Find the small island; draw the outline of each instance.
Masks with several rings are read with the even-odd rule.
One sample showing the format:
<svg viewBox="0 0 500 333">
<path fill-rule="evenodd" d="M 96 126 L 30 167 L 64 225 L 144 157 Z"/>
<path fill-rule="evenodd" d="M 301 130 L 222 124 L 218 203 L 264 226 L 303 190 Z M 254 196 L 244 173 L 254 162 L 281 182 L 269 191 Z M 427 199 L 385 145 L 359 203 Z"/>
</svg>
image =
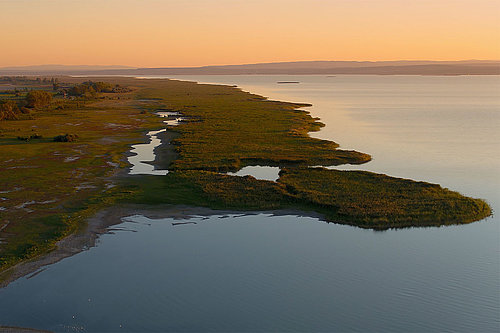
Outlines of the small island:
<svg viewBox="0 0 500 333">
<path fill-rule="evenodd" d="M 325 221 L 378 230 L 393 228 L 420 227 L 470 223 L 488 217 L 492 210 L 484 200 L 469 198 L 437 185 L 362 171 L 341 171 L 324 168 L 344 164 L 364 164 L 372 158 L 366 153 L 339 149 L 337 143 L 310 137 L 307 133 L 318 130 L 324 125 L 301 108 L 309 105 L 274 101 L 228 86 L 160 79 L 142 80 L 130 78 L 98 78 L 90 80 L 83 78 L 60 77 L 56 79 L 2 78 L 16 89 L 0 90 L 0 208 L 0 271 L 4 280 L 8 280 L 16 264 L 38 257 L 58 247 L 57 242 L 69 236 L 85 232 L 89 220 L 107 207 L 161 207 L 177 205 L 235 211 L 290 210 L 320 214 Z M 129 175 L 127 158 L 131 145 L 144 142 L 146 131 L 162 129 L 165 125 L 157 114 L 159 110 L 183 115 L 180 124 L 161 133 L 162 144 L 155 151 L 155 168 L 170 171 L 165 175 Z M 225 174 L 245 166 L 280 166 L 280 176 L 277 182 Z"/>
</svg>

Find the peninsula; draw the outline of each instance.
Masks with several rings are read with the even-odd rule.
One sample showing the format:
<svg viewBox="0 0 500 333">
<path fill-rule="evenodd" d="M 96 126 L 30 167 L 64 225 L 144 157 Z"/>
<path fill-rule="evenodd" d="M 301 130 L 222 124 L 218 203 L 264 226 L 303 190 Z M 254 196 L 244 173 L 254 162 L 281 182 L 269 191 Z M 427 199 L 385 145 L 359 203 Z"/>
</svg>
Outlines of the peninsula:
<svg viewBox="0 0 500 333">
<path fill-rule="evenodd" d="M 57 247 L 57 242 L 71 235 L 85 232 L 88 220 L 104 209 L 111 206 L 152 208 L 174 205 L 243 211 L 291 209 L 322 214 L 325 221 L 372 229 L 382 229 L 470 223 L 491 215 L 491 209 L 483 200 L 470 198 L 437 185 L 362 171 L 335 171 L 323 167 L 344 164 L 363 164 L 372 158 L 366 153 L 339 149 L 335 142 L 311 138 L 307 133 L 321 129 L 323 124 L 301 108 L 308 105 L 275 101 L 229 86 L 199 84 L 192 82 L 161 79 L 144 80 L 129 78 L 82 78 L 60 77 L 56 79 L 10 77 L 1 79 L 9 89 L 0 87 L 0 105 L 5 120 L 0 121 L 0 270 L 6 280 L 19 262 L 39 257 Z M 162 137 L 162 145 L 156 149 L 155 168 L 169 170 L 168 175 L 129 175 L 127 157 L 131 145 L 143 142 L 147 131 L 160 129 L 165 126 L 156 114 L 159 110 L 180 113 L 184 120 L 173 129 L 167 129 Z M 224 174 L 252 165 L 281 167 L 280 177 L 276 182 Z"/>
</svg>

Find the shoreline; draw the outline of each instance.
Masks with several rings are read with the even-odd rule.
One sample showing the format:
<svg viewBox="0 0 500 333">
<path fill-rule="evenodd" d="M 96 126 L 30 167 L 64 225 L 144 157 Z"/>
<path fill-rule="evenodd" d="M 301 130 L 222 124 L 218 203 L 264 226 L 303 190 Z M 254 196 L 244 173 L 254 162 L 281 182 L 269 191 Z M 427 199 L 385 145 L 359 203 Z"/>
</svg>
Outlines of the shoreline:
<svg viewBox="0 0 500 333">
<path fill-rule="evenodd" d="M 179 205 L 137 205 L 128 204 L 126 205 L 116 205 L 100 210 L 93 216 L 87 220 L 87 224 L 84 230 L 79 231 L 64 238 L 56 243 L 57 248 L 50 252 L 15 265 L 0 273 L 0 289 L 7 287 L 9 284 L 23 277 L 28 276 L 27 278 L 34 277 L 48 266 L 92 248 L 96 246 L 96 242 L 101 235 L 108 233 L 110 227 L 123 223 L 122 219 L 129 216 L 137 215 L 141 215 L 151 219 L 161 219 L 170 218 L 176 220 L 186 220 L 194 217 L 220 215 L 230 215 L 239 214 L 248 215 L 271 214 L 275 216 L 292 215 L 314 217 L 320 219 L 326 223 L 322 214 L 314 212 L 306 212 L 299 210 L 287 209 L 256 211 L 228 210 L 217 210 L 204 207 L 199 207 Z"/>
</svg>

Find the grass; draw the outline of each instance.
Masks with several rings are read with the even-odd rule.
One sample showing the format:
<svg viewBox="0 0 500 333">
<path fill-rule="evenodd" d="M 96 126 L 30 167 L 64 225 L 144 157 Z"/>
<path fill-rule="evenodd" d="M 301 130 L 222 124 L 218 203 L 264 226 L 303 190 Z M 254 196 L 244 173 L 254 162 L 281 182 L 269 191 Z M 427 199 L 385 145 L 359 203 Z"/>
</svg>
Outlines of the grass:
<svg viewBox="0 0 500 333">
<path fill-rule="evenodd" d="M 207 85 L 188 82 L 157 80 L 154 87 L 144 89 L 139 93 L 140 98 L 160 98 L 166 109 L 181 112 L 189 121 L 174 130 L 181 135 L 173 141 L 177 145 L 179 156 L 170 167 L 173 170 L 188 170 L 235 171 L 247 165 L 335 165 L 347 163 L 358 164 L 371 160 L 369 155 L 353 151 L 338 150 L 335 142 L 308 137 L 309 132 L 318 130 L 324 125 L 299 108 L 308 105 L 265 100 L 262 96 L 254 95 L 229 86 Z"/>
<path fill-rule="evenodd" d="M 163 177 L 148 176 L 136 178 L 125 178 L 120 185 L 134 195 L 125 197 L 125 202 L 147 204 L 179 204 L 209 207 L 215 209 L 254 210 L 297 209 L 322 213 L 328 221 L 353 225 L 364 228 L 379 229 L 432 226 L 469 223 L 491 215 L 491 208 L 482 200 L 469 198 L 435 184 L 421 182 L 362 171 L 341 171 L 316 168 L 295 167 L 282 169 L 278 182 L 259 180 L 250 176 L 242 177 L 231 176 L 209 171 L 193 170 L 183 170 L 171 172 Z"/>
<path fill-rule="evenodd" d="M 117 203 L 164 204 L 202 206 L 217 209 L 249 210 L 294 209 L 319 212 L 329 221 L 376 229 L 468 223 L 491 215 L 491 208 L 482 200 L 468 198 L 433 184 L 356 171 L 339 171 L 306 167 L 313 165 L 359 164 L 370 160 L 370 156 L 361 152 L 340 150 L 336 143 L 309 137 L 307 133 L 320 129 L 322 124 L 300 108 L 307 105 L 273 101 L 227 86 L 207 85 L 172 80 L 140 80 L 129 78 L 101 79 L 130 88 L 130 92 L 102 94 L 95 100 L 74 100 L 56 99 L 49 108 L 32 112 L 27 119 L 0 122 L 0 206 L 6 208 L 0 212 L 0 271 L 19 262 L 50 251 L 60 239 L 83 228 L 86 220 L 100 209 Z M 144 142 L 144 132 L 162 128 L 161 119 L 153 114 L 158 108 L 180 112 L 187 120 L 164 136 L 173 139 L 173 145 L 163 145 L 157 151 L 155 165 L 172 170 L 167 176 L 124 176 L 123 170 L 128 164 L 125 157 L 132 144 Z M 247 165 L 268 165 L 283 167 L 278 183 L 251 178 L 218 174 L 222 171 L 235 171 Z M 54 142 L 53 138 L 67 133 L 77 135 L 76 142 Z M 86 79 L 64 78 L 65 86 L 79 83 Z M 34 136 L 38 137 L 27 141 L 17 139 Z"/>
<path fill-rule="evenodd" d="M 5 209 L 0 211 L 0 269 L 10 266 L 21 260 L 27 259 L 52 249 L 58 240 L 75 231 L 85 224 L 83 219 L 101 207 L 107 206 L 117 197 L 121 195 L 119 189 L 108 188 L 112 182 L 111 177 L 127 164 L 124 158 L 126 152 L 130 150 L 130 145 L 143 142 L 145 130 L 161 127 L 156 116 L 149 114 L 142 114 L 140 106 L 133 98 L 133 93 L 120 94 L 121 100 L 102 99 L 90 101 L 78 100 L 57 100 L 48 108 L 34 111 L 28 119 L 0 122 L 0 206 Z M 66 133 L 78 134 L 78 139 L 73 142 L 54 142 L 54 137 Z M 29 137 L 35 134 L 42 138 L 27 141 L 19 140 L 18 137 Z M 116 98 L 111 94 L 102 97 Z"/>
<path fill-rule="evenodd" d="M 121 181 L 121 186 L 134 194 L 129 197 L 124 198 L 124 202 L 144 204 L 178 204 L 208 207 L 215 209 L 258 210 L 267 210 L 284 208 L 287 198 L 279 185 L 270 181 L 258 180 L 252 177 L 238 177 L 226 175 L 210 171 L 194 170 L 173 171 L 162 177 L 148 176 L 140 177 L 140 184 L 137 178 L 126 178 Z"/>
<path fill-rule="evenodd" d="M 309 203 L 322 209 L 329 220 L 356 225 L 361 227 L 381 229 L 420 226 L 436 226 L 472 222 L 486 217 L 491 214 L 491 209 L 483 200 L 469 198 L 444 188 L 439 185 L 392 177 L 385 175 L 362 171 L 346 171 L 330 170 L 322 168 L 292 168 L 283 170 L 280 175 L 279 183 L 285 185 L 288 191 L 299 200 Z"/>
</svg>

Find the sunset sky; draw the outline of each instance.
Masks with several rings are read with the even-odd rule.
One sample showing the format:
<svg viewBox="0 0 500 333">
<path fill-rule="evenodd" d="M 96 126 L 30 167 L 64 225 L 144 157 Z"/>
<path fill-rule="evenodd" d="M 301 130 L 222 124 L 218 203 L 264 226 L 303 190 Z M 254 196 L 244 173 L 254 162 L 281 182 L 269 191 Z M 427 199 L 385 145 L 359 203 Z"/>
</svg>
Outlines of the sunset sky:
<svg viewBox="0 0 500 333">
<path fill-rule="evenodd" d="M 89 0 L 0 0 L 0 67 L 24 65 L 55 64 L 78 65 L 124 65 L 146 67 L 185 66 L 307 60 L 424 60 L 500 59 L 500 1 L 496 0 Z"/>
</svg>

